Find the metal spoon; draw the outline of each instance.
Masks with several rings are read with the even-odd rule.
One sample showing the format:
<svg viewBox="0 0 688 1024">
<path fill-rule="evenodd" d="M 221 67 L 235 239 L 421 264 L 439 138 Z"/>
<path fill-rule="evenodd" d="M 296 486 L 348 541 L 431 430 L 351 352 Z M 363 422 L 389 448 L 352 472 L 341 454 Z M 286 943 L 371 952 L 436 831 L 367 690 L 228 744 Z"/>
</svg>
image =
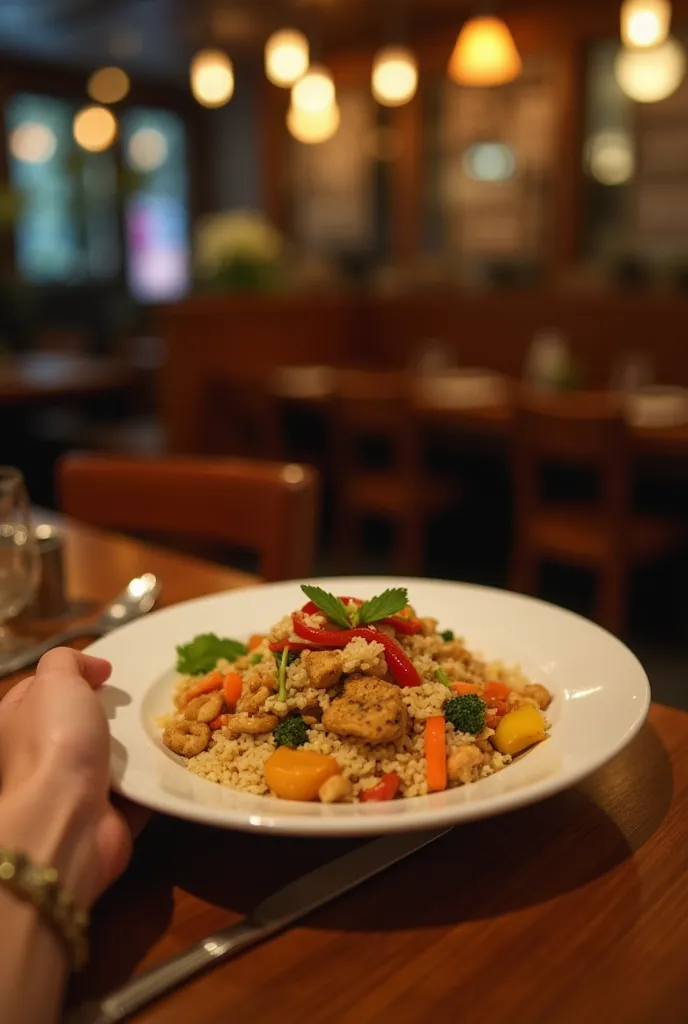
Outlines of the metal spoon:
<svg viewBox="0 0 688 1024">
<path fill-rule="evenodd" d="M 4 659 L 0 659 L 0 676 L 18 671 L 37 662 L 43 654 L 56 647 L 83 636 L 99 637 L 128 622 L 146 613 L 152 609 L 160 593 L 162 585 L 155 575 L 147 573 L 131 580 L 125 589 L 106 605 L 98 619 L 93 622 L 79 624 L 65 629 Z"/>
</svg>

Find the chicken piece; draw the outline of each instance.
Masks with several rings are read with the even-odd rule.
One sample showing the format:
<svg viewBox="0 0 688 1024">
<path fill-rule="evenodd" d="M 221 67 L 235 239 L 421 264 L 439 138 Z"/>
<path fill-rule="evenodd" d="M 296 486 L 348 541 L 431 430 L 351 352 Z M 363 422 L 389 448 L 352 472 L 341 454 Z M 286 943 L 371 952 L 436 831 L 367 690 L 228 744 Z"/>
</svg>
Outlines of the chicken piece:
<svg viewBox="0 0 688 1024">
<path fill-rule="evenodd" d="M 223 727 L 232 735 L 247 734 L 256 735 L 269 733 L 279 724 L 279 718 L 271 714 L 260 714 L 252 715 L 245 713 L 227 714 Z"/>
<path fill-rule="evenodd" d="M 537 701 L 533 697 L 527 696 L 523 693 L 513 691 L 507 696 L 506 703 L 507 713 L 525 707 L 533 707 L 539 710 L 540 706 Z"/>
<path fill-rule="evenodd" d="M 318 651 L 310 652 L 305 660 L 306 671 L 310 682 L 313 687 L 321 689 L 328 689 L 335 686 L 339 683 L 342 673 L 342 664 L 343 660 L 342 651 Z"/>
<path fill-rule="evenodd" d="M 471 783 L 477 776 L 477 768 L 483 764 L 483 752 L 475 745 L 471 744 L 459 747 L 449 754 L 447 765 L 448 777 L 450 781 L 465 784 Z"/>
<path fill-rule="evenodd" d="M 206 749 L 210 740 L 211 732 L 209 726 L 203 723 L 181 720 L 173 723 L 164 730 L 162 738 L 163 743 L 175 753 L 188 758 L 194 757 Z"/>
<path fill-rule="evenodd" d="M 326 729 L 340 736 L 352 736 L 373 744 L 392 742 L 398 739 L 408 731 L 408 716 L 399 687 L 373 676 L 352 676 L 345 685 L 343 695 L 335 699 L 324 712 L 322 722 Z"/>
<path fill-rule="evenodd" d="M 186 707 L 184 713 L 184 718 L 189 721 L 195 721 L 203 723 L 209 723 L 219 716 L 224 705 L 224 700 L 222 692 L 218 691 L 208 695 L 203 695 L 191 700 Z"/>
<path fill-rule="evenodd" d="M 425 637 L 433 636 L 437 631 L 438 621 L 436 618 L 428 617 L 418 619 L 420 623 L 420 634 Z"/>
<path fill-rule="evenodd" d="M 524 687 L 523 694 L 527 697 L 536 701 L 541 710 L 545 710 L 551 702 L 552 696 L 546 687 L 541 684 L 529 684 Z"/>
<path fill-rule="evenodd" d="M 490 741 L 490 737 L 494 735 L 495 730 L 486 726 L 479 735 L 475 737 L 475 742 L 479 749 L 485 753 L 489 753 L 491 759 L 494 749 Z"/>
<path fill-rule="evenodd" d="M 256 714 L 260 712 L 265 702 L 272 692 L 261 676 L 245 679 L 242 688 L 242 692 L 236 705 L 236 711 L 241 713 Z"/>
<path fill-rule="evenodd" d="M 319 799 L 323 803 L 345 802 L 351 798 L 353 791 L 353 786 L 349 779 L 342 775 L 334 775 L 325 781 L 320 788 L 318 792 Z"/>
</svg>

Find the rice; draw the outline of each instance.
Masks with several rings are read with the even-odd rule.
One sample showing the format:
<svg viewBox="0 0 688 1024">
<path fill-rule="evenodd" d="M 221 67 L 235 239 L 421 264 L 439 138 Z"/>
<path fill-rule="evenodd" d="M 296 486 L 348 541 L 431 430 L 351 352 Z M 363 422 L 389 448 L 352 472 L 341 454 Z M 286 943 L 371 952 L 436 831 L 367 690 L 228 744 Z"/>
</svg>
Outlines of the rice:
<svg viewBox="0 0 688 1024">
<path fill-rule="evenodd" d="M 425 724 L 428 718 L 441 715 L 451 692 L 434 674 L 440 667 L 450 681 L 478 684 L 499 680 L 520 694 L 531 682 L 518 666 L 509 666 L 497 661 L 484 661 L 466 648 L 463 640 L 445 641 L 436 631 L 436 621 L 424 619 L 421 633 L 399 637 L 402 647 L 420 676 L 420 686 L 399 689 L 408 718 L 407 733 L 393 742 L 374 744 L 326 730 L 320 718 L 341 692 L 341 685 L 330 689 L 314 687 L 309 671 L 309 660 L 316 654 L 304 650 L 286 670 L 286 700 L 279 700 L 277 662 L 268 645 L 298 640 L 294 635 L 292 617 L 288 614 L 274 626 L 255 652 L 232 663 L 218 662 L 219 670 L 237 672 L 243 679 L 242 699 L 246 692 L 268 693 L 258 712 L 277 721 L 298 712 L 309 726 L 304 749 L 335 758 L 343 776 L 351 782 L 353 799 L 377 784 L 382 776 L 394 772 L 399 776 L 401 797 L 423 796 L 428 792 L 425 751 Z M 276 749 L 273 733 L 234 735 L 224 726 L 213 730 L 208 748 L 185 760 L 189 770 L 200 777 L 256 796 L 270 793 L 265 778 L 265 764 Z M 357 636 L 344 647 L 340 655 L 343 675 L 390 679 L 384 644 Z M 472 778 L 483 778 L 503 769 L 512 759 L 494 749 L 489 740 L 494 731 L 486 727 L 478 737 L 456 731 L 451 723 L 446 722 L 446 746 L 448 758 L 462 747 L 470 746 L 481 751 L 481 762 L 475 766 Z M 186 677 L 178 681 L 173 696 L 176 713 L 158 719 L 161 728 L 172 726 L 183 716 L 186 693 L 198 680 Z M 312 628 L 332 628 L 321 614 L 304 617 Z M 263 656 L 256 664 L 255 654 Z M 450 786 L 463 784 L 451 780 Z"/>
</svg>

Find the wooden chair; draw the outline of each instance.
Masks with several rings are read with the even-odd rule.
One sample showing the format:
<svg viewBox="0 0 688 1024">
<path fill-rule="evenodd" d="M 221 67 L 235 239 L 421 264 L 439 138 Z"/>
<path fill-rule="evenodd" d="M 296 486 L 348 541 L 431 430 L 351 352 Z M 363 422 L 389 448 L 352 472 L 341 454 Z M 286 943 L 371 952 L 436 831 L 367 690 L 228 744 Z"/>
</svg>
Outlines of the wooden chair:
<svg viewBox="0 0 688 1024">
<path fill-rule="evenodd" d="M 630 453 L 625 420 L 621 409 L 603 396 L 583 394 L 542 397 L 533 395 L 522 397 L 517 410 L 514 457 L 516 521 L 512 577 L 512 588 L 528 593 L 536 593 L 540 560 L 548 559 L 593 570 L 599 575 L 595 619 L 614 633 L 622 632 L 631 567 L 659 556 L 678 544 L 683 534 L 678 523 L 634 514 L 632 507 Z M 543 473 L 546 467 L 584 467 L 595 475 L 598 486 L 597 497 L 587 502 L 561 502 L 543 497 Z"/>
<path fill-rule="evenodd" d="M 397 571 L 404 574 L 419 574 L 423 568 L 424 529 L 430 516 L 446 509 L 456 497 L 456 488 L 448 481 L 426 477 L 423 471 L 421 430 L 413 415 L 409 389 L 403 374 L 369 371 L 341 371 L 331 409 L 332 470 L 335 507 L 335 536 L 338 558 L 343 570 L 350 570 L 354 563 L 361 524 L 367 517 L 391 521 L 396 528 L 395 559 Z M 388 456 L 383 467 L 372 467 L 364 456 L 365 446 L 377 441 L 385 444 Z"/>
<path fill-rule="evenodd" d="M 58 495 L 61 509 L 68 515 L 96 526 L 139 534 L 210 541 L 257 552 L 260 574 L 268 581 L 304 577 L 311 574 L 317 533 L 317 473 L 307 466 L 233 459 L 209 459 L 178 457 L 146 459 L 112 456 L 69 454 L 58 463 Z"/>
<path fill-rule="evenodd" d="M 232 378 L 219 377 L 209 382 L 205 389 L 207 408 L 207 413 L 204 425 L 203 452 L 215 455 L 229 455 L 247 458 L 281 460 L 285 450 L 279 404 L 268 388 L 264 379 L 253 376 Z"/>
</svg>

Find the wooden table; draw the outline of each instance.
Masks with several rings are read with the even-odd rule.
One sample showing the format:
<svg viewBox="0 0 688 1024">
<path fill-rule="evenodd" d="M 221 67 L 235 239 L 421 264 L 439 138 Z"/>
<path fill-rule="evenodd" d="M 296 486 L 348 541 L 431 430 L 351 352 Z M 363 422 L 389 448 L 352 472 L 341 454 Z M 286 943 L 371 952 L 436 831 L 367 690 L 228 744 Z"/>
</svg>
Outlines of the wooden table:
<svg viewBox="0 0 688 1024">
<path fill-rule="evenodd" d="M 688 714 L 655 705 L 641 734 L 625 752 L 581 786 L 538 805 L 496 819 L 459 827 L 421 852 L 270 941 L 174 993 L 135 1019 L 148 1024 L 260 1022 L 339 1024 L 426 1022 L 577 1024 L 610 1020 L 618 1024 L 684 1024 L 688 1002 L 685 955 L 688 944 Z M 351 848 L 348 842 L 266 838 L 219 831 L 157 816 L 140 837 L 131 868 L 95 911 L 92 964 L 70 993 L 70 1002 L 95 996 L 244 915 L 277 886 Z M 242 584 L 251 579 L 232 571 L 80 527 L 69 528 L 68 571 L 73 595 L 104 601 L 133 574 L 149 569 L 164 578 L 166 602 Z"/>
<path fill-rule="evenodd" d="M 91 396 L 124 388 L 133 382 L 132 370 L 119 360 L 100 358 L 62 353 L 36 352 L 4 357 L 0 360 L 0 407 L 13 404 L 44 404 L 58 400 L 66 400 Z"/>
</svg>

